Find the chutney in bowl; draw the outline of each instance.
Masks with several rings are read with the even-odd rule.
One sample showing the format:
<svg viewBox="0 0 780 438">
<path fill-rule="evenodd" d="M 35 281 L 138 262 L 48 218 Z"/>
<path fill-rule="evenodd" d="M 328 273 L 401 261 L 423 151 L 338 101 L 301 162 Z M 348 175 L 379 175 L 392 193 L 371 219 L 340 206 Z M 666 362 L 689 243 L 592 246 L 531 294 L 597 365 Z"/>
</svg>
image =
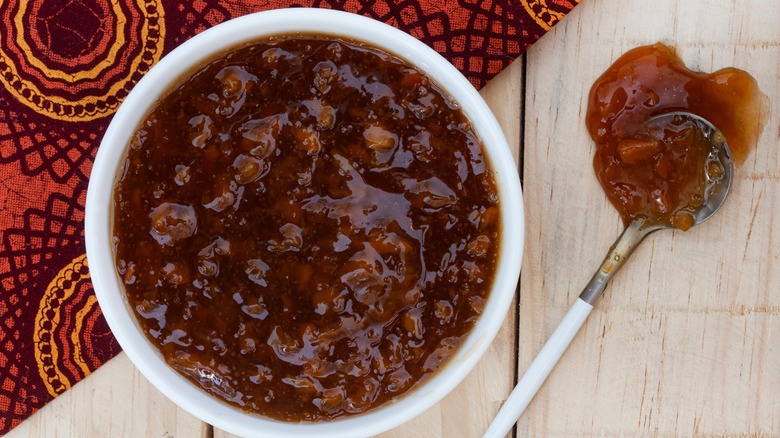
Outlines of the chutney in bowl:
<svg viewBox="0 0 780 438">
<path fill-rule="evenodd" d="M 216 426 L 238 434 L 323 435 L 372 435 L 407 420 L 442 398 L 471 369 L 495 335 L 514 294 L 522 251 L 522 202 L 516 168 L 497 124 L 479 95 L 457 71 L 422 43 L 392 28 L 358 16 L 330 11 L 298 9 L 254 14 L 210 29 L 169 54 L 132 91 L 109 127 L 96 160 L 87 201 L 87 247 L 95 289 L 112 331 L 142 373 L 178 405 Z"/>
</svg>

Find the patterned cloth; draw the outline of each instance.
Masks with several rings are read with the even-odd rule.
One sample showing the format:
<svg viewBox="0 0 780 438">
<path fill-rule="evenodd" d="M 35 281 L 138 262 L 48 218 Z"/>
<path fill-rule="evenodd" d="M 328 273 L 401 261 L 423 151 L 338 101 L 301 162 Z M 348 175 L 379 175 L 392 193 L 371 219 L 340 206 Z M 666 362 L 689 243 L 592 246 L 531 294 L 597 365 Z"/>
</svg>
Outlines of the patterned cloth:
<svg viewBox="0 0 780 438">
<path fill-rule="evenodd" d="M 479 89 L 574 7 L 578 0 L 301 0 L 296 2 L 237 0 L 6 0 L 0 2 L 0 110 L 0 436 L 121 351 L 95 302 L 85 255 L 83 221 L 88 176 L 102 135 L 121 101 L 145 72 L 166 53 L 202 30 L 233 17 L 265 9 L 295 6 L 308 6 L 339 9 L 369 16 L 405 30 L 443 54 Z"/>
</svg>

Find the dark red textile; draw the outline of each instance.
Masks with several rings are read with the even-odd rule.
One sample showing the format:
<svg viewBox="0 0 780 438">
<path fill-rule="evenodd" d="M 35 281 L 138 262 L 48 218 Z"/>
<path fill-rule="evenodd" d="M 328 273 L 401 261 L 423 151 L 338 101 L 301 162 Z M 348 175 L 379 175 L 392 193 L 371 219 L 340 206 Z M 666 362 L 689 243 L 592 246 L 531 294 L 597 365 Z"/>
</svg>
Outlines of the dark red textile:
<svg viewBox="0 0 780 438">
<path fill-rule="evenodd" d="M 0 3 L 0 169 L 0 435 L 6 432 L 121 351 L 96 304 L 85 257 L 83 227 L 85 196 L 89 173 L 100 141 L 114 111 L 141 76 L 167 52 L 204 29 L 231 18 L 266 9 L 300 6 L 340 9 L 372 17 L 407 31 L 444 55 L 479 89 L 574 7 L 579 0 L 421 0 L 385 1 L 330 0 L 316 1 L 186 0 L 7 0 Z"/>
</svg>

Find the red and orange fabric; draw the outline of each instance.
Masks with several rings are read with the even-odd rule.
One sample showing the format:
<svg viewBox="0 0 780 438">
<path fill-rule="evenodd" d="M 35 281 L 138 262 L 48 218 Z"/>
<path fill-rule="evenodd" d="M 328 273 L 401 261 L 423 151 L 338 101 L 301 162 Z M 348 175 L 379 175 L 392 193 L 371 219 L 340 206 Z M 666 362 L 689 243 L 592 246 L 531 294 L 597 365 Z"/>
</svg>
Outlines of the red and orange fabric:
<svg viewBox="0 0 780 438">
<path fill-rule="evenodd" d="M 479 89 L 574 7 L 579 0 L 328 0 L 270 1 L 234 0 L 7 0 L 0 2 L 0 110 L 0 436 L 121 351 L 106 325 L 92 289 L 84 247 L 83 228 L 85 197 L 89 174 L 99 143 L 113 113 L 136 82 L 166 53 L 202 30 L 237 16 L 265 9 L 301 6 L 340 9 L 369 16 L 405 30 L 443 54 Z"/>
</svg>

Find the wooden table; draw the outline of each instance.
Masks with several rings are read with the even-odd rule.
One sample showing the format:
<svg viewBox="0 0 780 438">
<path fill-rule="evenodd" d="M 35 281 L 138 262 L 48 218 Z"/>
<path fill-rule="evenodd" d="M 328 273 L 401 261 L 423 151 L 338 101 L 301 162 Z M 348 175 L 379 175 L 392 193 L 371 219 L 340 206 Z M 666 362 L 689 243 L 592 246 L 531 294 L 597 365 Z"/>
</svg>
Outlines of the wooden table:
<svg viewBox="0 0 780 438">
<path fill-rule="evenodd" d="M 674 46 L 688 65 L 703 72 L 734 65 L 753 74 L 771 101 L 771 114 L 756 149 L 739 168 L 730 199 L 714 219 L 688 232 L 662 232 L 649 237 L 615 279 L 576 339 L 517 425 L 516 436 L 780 436 L 780 120 L 777 109 L 780 98 L 780 2 L 773 0 L 583 0 L 582 4 L 483 91 L 519 158 L 527 213 L 525 256 L 517 299 L 491 349 L 463 384 L 435 407 L 382 437 L 479 437 L 516 381 L 583 287 L 622 228 L 621 220 L 604 196 L 590 165 L 595 147 L 586 132 L 583 119 L 589 86 L 619 55 L 636 46 L 662 41 Z M 179 409 L 157 391 L 120 355 L 16 428 L 8 437 L 80 436 L 227 437 Z"/>
</svg>

